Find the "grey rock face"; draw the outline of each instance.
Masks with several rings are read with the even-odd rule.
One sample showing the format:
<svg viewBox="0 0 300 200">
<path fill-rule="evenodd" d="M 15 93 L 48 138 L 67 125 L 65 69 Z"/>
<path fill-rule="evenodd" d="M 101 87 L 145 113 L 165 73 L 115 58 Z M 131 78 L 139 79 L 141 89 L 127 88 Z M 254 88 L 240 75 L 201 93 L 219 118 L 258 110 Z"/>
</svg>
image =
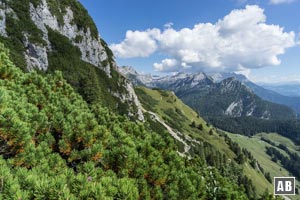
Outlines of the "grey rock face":
<svg viewBox="0 0 300 200">
<path fill-rule="evenodd" d="M 137 110 L 136 109 L 136 113 L 133 113 L 129 112 L 129 116 L 133 116 L 136 115 L 139 121 L 144 121 L 144 116 L 142 110 L 143 110 L 140 102 L 134 90 L 132 83 L 127 80 L 126 80 L 124 84 L 125 90 L 126 88 L 127 93 L 112 93 L 112 95 L 120 99 L 122 103 L 126 103 L 124 102 L 130 103 L 136 106 Z"/>
<path fill-rule="evenodd" d="M 136 113 L 138 117 L 138 118 L 140 121 L 144 121 L 144 117 L 143 115 L 141 103 L 139 102 L 138 98 L 135 93 L 133 86 L 130 82 L 127 82 L 126 86 L 126 90 L 128 91 L 129 100 L 130 98 L 137 107 L 137 113 Z"/>
<path fill-rule="evenodd" d="M 28 40 L 28 38 L 25 34 L 25 39 L 24 46 L 26 47 L 25 58 L 28 68 L 30 71 L 34 69 L 38 69 L 44 71 L 46 71 L 48 66 L 47 49 L 47 48 L 42 46 L 31 43 Z"/>
<path fill-rule="evenodd" d="M 7 37 L 6 28 L 6 15 L 5 10 L 0 10 L 0 35 L 6 37 Z"/>
<path fill-rule="evenodd" d="M 17 18 L 13 10 L 7 7 L 5 3 L 0 2 L 0 35 L 4 37 L 7 37 L 6 26 L 6 17 L 9 13 L 10 14 L 15 18 Z"/>
<path fill-rule="evenodd" d="M 97 39 L 93 38 L 89 29 L 85 32 L 84 30 L 80 30 L 74 22 L 73 24 L 74 17 L 73 12 L 70 8 L 66 8 L 66 13 L 63 18 L 64 22 L 63 25 L 60 25 L 56 17 L 51 12 L 46 0 L 42 0 L 41 4 L 35 8 L 31 3 L 30 6 L 30 15 L 32 20 L 35 24 L 43 33 L 43 38 L 47 44 L 47 51 L 51 50 L 51 46 L 48 37 L 48 33 L 47 26 L 56 31 L 57 31 L 68 38 L 72 41 L 73 45 L 77 46 L 80 50 L 82 55 L 81 59 L 105 71 L 108 76 L 111 77 L 111 67 L 108 63 L 106 66 L 102 66 L 102 62 L 108 59 L 108 57 L 104 47 L 101 44 L 100 37 L 96 38 Z M 34 63 L 29 63 L 29 69 L 34 68 Z M 82 38 L 80 39 L 82 40 L 75 42 L 76 37 Z M 26 54 L 30 59 L 28 60 L 33 60 L 30 55 Z M 36 48 L 35 51 L 39 51 Z M 43 60 L 47 58 L 43 58 Z"/>
</svg>

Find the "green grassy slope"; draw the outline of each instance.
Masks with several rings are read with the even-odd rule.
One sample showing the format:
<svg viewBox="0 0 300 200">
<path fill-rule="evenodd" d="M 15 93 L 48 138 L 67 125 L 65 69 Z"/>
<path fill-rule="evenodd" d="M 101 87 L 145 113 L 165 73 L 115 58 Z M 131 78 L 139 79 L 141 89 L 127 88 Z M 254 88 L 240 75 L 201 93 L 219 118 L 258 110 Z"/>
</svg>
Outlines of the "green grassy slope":
<svg viewBox="0 0 300 200">
<path fill-rule="evenodd" d="M 293 152 L 296 152 L 300 154 L 300 145 L 297 145 L 290 139 L 276 133 L 259 133 L 261 134 L 257 134 L 256 137 L 262 137 L 268 139 L 272 141 L 277 145 L 282 144 L 287 147 L 287 148 Z"/>
<path fill-rule="evenodd" d="M 156 113 L 168 124 L 172 127 L 183 133 L 193 137 L 193 138 L 203 140 L 208 142 L 214 146 L 217 149 L 225 153 L 228 157 L 233 159 L 235 155 L 229 148 L 225 141 L 216 134 L 209 135 L 209 131 L 212 129 L 213 130 L 215 129 L 205 122 L 196 112 L 186 105 L 178 98 L 172 92 L 160 90 L 154 90 L 147 88 L 141 87 L 136 88 L 136 92 L 139 98 L 145 109 Z M 201 124 L 204 130 L 200 130 L 197 128 Z M 196 127 L 192 127 L 191 125 L 194 121 Z"/>
<path fill-rule="evenodd" d="M 270 174 L 272 178 L 276 176 L 278 177 L 283 176 L 283 177 L 288 176 L 292 176 L 287 170 L 283 168 L 279 162 L 276 163 L 272 161 L 270 156 L 266 153 L 266 147 L 273 147 L 280 151 L 281 153 L 285 153 L 285 152 L 275 146 L 273 146 L 261 140 L 261 137 L 267 138 L 271 140 L 273 142 L 279 144 L 279 143 L 286 144 L 290 149 L 295 151 L 299 149 L 299 146 L 297 146 L 290 140 L 284 137 L 274 133 L 270 134 L 263 133 L 250 137 L 239 135 L 237 134 L 227 133 L 230 138 L 234 141 L 238 143 L 241 147 L 248 149 L 255 157 L 258 161 L 264 170 L 265 171 L 270 172 Z M 260 187 L 262 187 L 265 185 L 260 181 L 259 180 L 257 176 L 253 179 L 257 181 L 253 182 Z M 300 197 L 298 197 L 291 197 L 291 199 L 296 199 Z M 298 187 L 300 185 L 298 181 L 297 183 Z M 271 189 L 273 188 L 269 186 L 270 190 Z"/>
<path fill-rule="evenodd" d="M 194 111 L 186 105 L 171 92 L 141 87 L 137 87 L 136 92 L 144 108 L 151 111 L 156 113 L 168 124 L 172 127 L 178 130 L 182 133 L 190 136 L 195 139 L 202 141 L 206 141 L 219 151 L 225 154 L 229 159 L 233 160 L 236 158 L 236 154 L 230 149 L 229 145 L 225 142 L 224 137 L 219 136 L 216 132 L 215 128 L 208 124 Z M 242 167 L 245 175 L 251 179 L 255 186 L 258 193 L 261 194 L 267 189 L 271 192 L 272 190 L 272 186 L 266 179 L 263 174 L 256 169 L 252 168 L 250 164 L 247 161 Z M 203 130 L 198 129 L 199 124 L 202 124 Z M 194 121 L 195 127 L 191 126 Z M 253 154 L 256 157 L 255 151 Z"/>
</svg>

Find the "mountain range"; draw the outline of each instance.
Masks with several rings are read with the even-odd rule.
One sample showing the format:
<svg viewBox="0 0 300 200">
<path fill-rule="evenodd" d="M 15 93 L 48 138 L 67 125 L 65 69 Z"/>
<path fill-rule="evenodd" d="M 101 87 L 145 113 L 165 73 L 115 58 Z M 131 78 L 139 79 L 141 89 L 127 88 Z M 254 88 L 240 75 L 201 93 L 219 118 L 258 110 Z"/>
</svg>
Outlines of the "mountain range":
<svg viewBox="0 0 300 200">
<path fill-rule="evenodd" d="M 233 73 L 223 73 L 213 74 L 210 76 L 204 73 L 195 73 L 191 74 L 185 73 L 179 73 L 173 76 L 157 77 L 151 79 L 151 75 L 140 75 L 132 69 L 131 70 L 127 67 L 125 71 L 119 70 L 136 84 L 140 84 L 149 87 L 156 87 L 162 89 L 174 91 L 177 96 L 182 99 L 185 103 L 199 112 L 202 116 L 207 117 L 217 116 L 244 117 L 250 116 L 265 119 L 294 119 L 293 109 L 298 111 L 300 104 L 300 98 L 287 97 L 261 87 L 248 80 L 245 76 Z M 279 103 L 287 105 L 291 108 L 278 104 Z"/>
</svg>

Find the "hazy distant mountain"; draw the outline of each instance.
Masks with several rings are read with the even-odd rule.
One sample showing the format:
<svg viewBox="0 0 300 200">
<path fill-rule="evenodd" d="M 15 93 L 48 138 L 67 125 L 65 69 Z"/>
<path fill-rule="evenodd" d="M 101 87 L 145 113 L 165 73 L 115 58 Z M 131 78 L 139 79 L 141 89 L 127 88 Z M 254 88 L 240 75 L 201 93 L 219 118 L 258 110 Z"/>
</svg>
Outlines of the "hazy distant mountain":
<svg viewBox="0 0 300 200">
<path fill-rule="evenodd" d="M 300 83 L 296 83 L 298 84 L 267 84 L 262 84 L 262 87 L 269 89 L 286 96 L 296 97 L 300 97 Z"/>
</svg>

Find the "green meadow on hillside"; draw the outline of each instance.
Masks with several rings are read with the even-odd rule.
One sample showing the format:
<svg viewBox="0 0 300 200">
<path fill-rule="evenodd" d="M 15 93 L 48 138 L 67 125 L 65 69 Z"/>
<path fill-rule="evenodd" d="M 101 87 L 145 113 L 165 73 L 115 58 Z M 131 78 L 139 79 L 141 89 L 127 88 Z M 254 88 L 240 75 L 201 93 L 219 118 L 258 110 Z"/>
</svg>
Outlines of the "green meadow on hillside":
<svg viewBox="0 0 300 200">
<path fill-rule="evenodd" d="M 277 149 L 279 151 L 284 154 L 285 152 L 281 149 L 266 142 L 261 140 L 261 137 L 270 139 L 272 141 L 278 145 L 279 144 L 284 144 L 289 148 L 294 151 L 298 151 L 299 153 L 299 146 L 296 146 L 291 140 L 279 135 L 275 133 L 269 133 L 271 134 L 264 133 L 258 134 L 254 136 L 250 137 L 239 135 L 237 134 L 227 133 L 230 138 L 234 141 L 238 143 L 241 147 L 248 149 L 255 157 L 258 161 L 264 170 L 270 173 L 271 177 L 279 177 L 292 176 L 281 164 L 279 161 L 275 163 L 276 162 L 273 162 L 271 157 L 266 153 L 266 147 L 273 147 Z M 257 178 L 254 178 L 255 181 L 254 184 L 260 186 L 258 187 L 263 187 L 263 183 Z M 291 199 L 296 199 L 299 197 L 295 197 L 291 196 Z M 298 180 L 297 184 L 299 188 L 300 184 Z M 272 189 L 274 188 L 269 188 Z"/>
<path fill-rule="evenodd" d="M 216 129 L 210 125 L 205 122 L 198 114 L 176 97 L 174 93 L 169 91 L 165 91 L 157 89 L 151 89 L 143 87 L 137 87 L 136 91 L 141 102 L 144 108 L 151 111 L 156 113 L 168 124 L 178 130 L 182 133 L 191 136 L 192 138 L 207 142 L 220 152 L 224 153 L 228 159 L 235 160 L 237 156 L 230 148 L 223 137 L 218 134 Z M 270 192 L 273 191 L 272 185 L 266 180 L 263 174 L 259 170 L 255 169 L 246 161 L 242 166 L 244 174 L 252 180 L 255 187 L 259 194 L 262 194 L 267 188 Z M 251 153 L 256 158 L 255 152 Z M 243 147 L 242 145 L 239 146 Z"/>
</svg>

